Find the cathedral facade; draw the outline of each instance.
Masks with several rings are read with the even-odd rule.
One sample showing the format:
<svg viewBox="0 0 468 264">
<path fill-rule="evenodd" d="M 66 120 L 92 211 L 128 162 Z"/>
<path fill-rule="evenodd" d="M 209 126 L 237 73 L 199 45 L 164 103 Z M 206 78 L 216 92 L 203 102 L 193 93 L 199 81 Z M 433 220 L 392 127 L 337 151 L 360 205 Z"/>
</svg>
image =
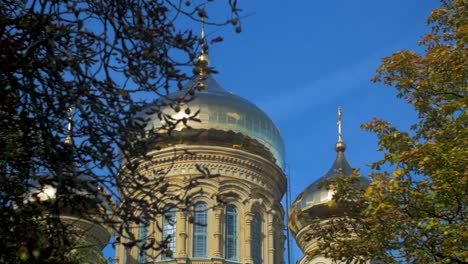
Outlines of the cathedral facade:
<svg viewBox="0 0 468 264">
<path fill-rule="evenodd" d="M 212 176 L 197 180 L 197 184 L 189 190 L 173 188 L 170 194 L 191 196 L 189 204 L 180 206 L 168 200 L 163 215 L 149 222 L 142 221 L 134 230 L 133 236 L 141 240 L 149 237 L 165 245 L 163 250 L 146 249 L 142 247 L 126 247 L 123 240 L 116 248 L 116 262 L 120 264 L 165 263 L 250 263 L 254 264 L 269 263 L 284 263 L 284 210 L 280 202 L 286 190 L 287 181 L 284 172 L 284 144 L 278 129 L 267 115 L 252 103 L 225 90 L 208 74 L 201 72 L 188 84 L 186 89 L 198 85 L 203 87 L 193 100 L 181 105 L 177 112 L 171 106 L 161 110 L 179 121 L 192 112 L 199 112 L 197 117 L 202 122 L 192 122 L 176 125 L 168 142 L 163 142 L 162 148 L 149 153 L 152 163 L 146 170 L 149 178 L 152 171 L 166 171 L 165 180 L 173 186 L 184 186 L 184 181 L 199 174 L 200 167 Z M 147 130 L 157 129 L 165 125 L 163 120 L 155 114 L 143 115 Z M 200 56 L 201 62 L 209 62 L 205 53 Z M 188 90 L 184 90 L 170 96 L 176 98 Z"/>
<path fill-rule="evenodd" d="M 181 205 L 166 198 L 162 215 L 151 221 L 142 221 L 132 229 L 133 236 L 142 242 L 150 238 L 165 246 L 159 250 L 141 246 L 127 247 L 123 238 L 116 247 L 116 264 L 168 263 L 191 263 L 208 264 L 213 263 L 280 264 L 285 262 L 284 252 L 285 242 L 284 210 L 281 201 L 286 191 L 287 181 L 284 171 L 284 144 L 278 129 L 268 116 L 252 103 L 223 89 L 207 72 L 201 71 L 185 88 L 168 97 L 178 98 L 194 86 L 202 87 L 193 100 L 181 104 L 179 109 L 167 106 L 161 110 L 173 120 L 187 120 L 190 113 L 196 112 L 200 122 L 182 122 L 173 127 L 172 135 L 157 149 L 149 153 L 151 164 L 142 172 L 151 180 L 151 171 L 166 171 L 165 179 L 172 187 L 171 194 L 181 197 L 188 194 L 190 201 Z M 328 207 L 334 192 L 319 186 L 321 181 L 340 175 L 352 175 L 352 169 L 344 155 L 345 147 L 341 137 L 341 110 L 339 110 L 339 138 L 335 148 L 337 155 L 335 162 L 326 174 L 308 187 L 298 196 L 289 213 L 289 227 L 304 255 L 297 263 L 304 264 L 327 264 L 336 262 L 314 253 L 319 238 L 310 239 L 311 220 L 319 218 L 326 224 L 328 218 L 341 215 L 339 209 Z M 166 123 L 159 115 L 143 113 L 141 117 L 149 131 L 165 127 Z M 200 174 L 200 167 L 212 176 L 199 179 L 194 187 L 188 190 L 183 187 L 185 181 Z M 198 61 L 208 66 L 208 56 L 202 52 Z"/>
</svg>

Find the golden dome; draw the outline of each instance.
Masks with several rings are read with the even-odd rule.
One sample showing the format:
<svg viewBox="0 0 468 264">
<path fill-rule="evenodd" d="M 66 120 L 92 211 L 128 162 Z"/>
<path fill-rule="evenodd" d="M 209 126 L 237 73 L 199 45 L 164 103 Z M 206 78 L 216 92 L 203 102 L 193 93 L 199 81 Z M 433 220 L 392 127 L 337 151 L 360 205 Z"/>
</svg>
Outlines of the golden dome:
<svg viewBox="0 0 468 264">
<path fill-rule="evenodd" d="M 155 107 L 160 109 L 163 113 L 168 115 L 175 120 L 188 119 L 193 114 L 198 112 L 196 118 L 201 122 L 187 121 L 185 125 L 180 121 L 173 130 L 180 131 L 187 129 L 204 130 L 215 130 L 219 131 L 239 133 L 257 141 L 269 151 L 275 162 L 280 168 L 284 169 L 284 143 L 278 129 L 269 117 L 260 109 L 254 104 L 245 99 L 227 91 L 221 87 L 217 81 L 208 74 L 197 76 L 182 90 L 168 96 L 168 100 L 158 100 L 147 108 Z M 166 124 L 165 120 L 161 120 L 157 113 L 145 114 L 144 111 L 138 116 L 146 121 L 146 129 L 151 130 L 161 128 Z M 202 87 L 203 89 L 195 94 L 194 98 L 188 102 L 181 102 L 178 107 L 177 112 L 173 107 L 169 106 L 170 102 L 187 95 L 188 91 L 194 87 Z"/>
<path fill-rule="evenodd" d="M 296 234 L 305 227 L 311 224 L 314 219 L 324 219 L 343 215 L 346 209 L 333 201 L 333 197 L 334 193 L 333 189 L 322 186 L 324 181 L 330 180 L 338 176 L 348 176 L 353 174 L 353 169 L 347 160 L 344 154 L 346 147 L 342 139 L 341 126 L 341 107 L 338 110 L 338 141 L 335 146 L 335 150 L 337 154 L 336 158 L 331 167 L 325 175 L 316 180 L 303 191 L 296 199 L 293 203 L 289 212 L 289 226 L 291 231 Z M 368 185 L 369 181 L 366 177 L 359 180 L 365 185 Z"/>
</svg>

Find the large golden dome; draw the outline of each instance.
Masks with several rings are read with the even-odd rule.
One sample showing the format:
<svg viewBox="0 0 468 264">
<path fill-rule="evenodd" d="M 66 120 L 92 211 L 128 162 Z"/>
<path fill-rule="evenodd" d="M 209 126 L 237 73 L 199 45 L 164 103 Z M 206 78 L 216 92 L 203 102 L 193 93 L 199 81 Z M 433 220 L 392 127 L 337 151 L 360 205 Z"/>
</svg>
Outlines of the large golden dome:
<svg viewBox="0 0 468 264">
<path fill-rule="evenodd" d="M 247 100 L 227 91 L 220 86 L 209 74 L 196 76 L 192 81 L 190 81 L 184 89 L 168 96 L 166 100 L 158 100 L 152 105 L 159 108 L 162 112 L 168 115 L 175 120 L 180 120 L 200 111 L 196 116 L 201 122 L 189 121 L 184 125 L 181 121 L 174 129 L 175 131 L 190 130 L 199 130 L 222 131 L 231 133 L 238 133 L 256 141 L 269 151 L 275 163 L 282 169 L 284 169 L 284 143 L 278 129 L 267 115 L 255 105 Z M 146 129 L 149 130 L 161 128 L 166 124 L 163 118 L 154 113 L 143 115 L 143 119 L 147 122 Z M 183 97 L 194 86 L 203 87 L 200 92 L 196 92 L 194 99 L 180 104 L 176 112 L 174 107 L 169 106 L 168 101 Z"/>
</svg>

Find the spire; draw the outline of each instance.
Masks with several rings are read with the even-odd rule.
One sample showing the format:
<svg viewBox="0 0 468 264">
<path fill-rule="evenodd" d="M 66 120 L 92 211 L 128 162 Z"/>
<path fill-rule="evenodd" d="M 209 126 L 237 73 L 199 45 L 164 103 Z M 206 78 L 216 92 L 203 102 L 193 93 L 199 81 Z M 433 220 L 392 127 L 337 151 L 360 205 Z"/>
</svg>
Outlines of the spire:
<svg viewBox="0 0 468 264">
<path fill-rule="evenodd" d="M 205 17 L 206 16 L 202 15 L 201 20 L 202 24 L 201 35 L 201 39 L 202 43 L 201 52 L 197 59 L 198 65 L 197 73 L 202 76 L 206 74 L 207 74 L 207 69 L 209 65 L 209 59 L 208 55 L 206 51 L 207 47 L 205 39 Z"/>
<path fill-rule="evenodd" d="M 201 38 L 203 42 L 204 45 L 205 37 L 205 18 L 203 15 L 201 19 L 202 25 L 201 34 Z M 202 52 L 203 54 L 203 50 L 202 48 Z"/>
<path fill-rule="evenodd" d="M 337 124 L 338 128 L 338 141 L 335 146 L 335 150 L 338 152 L 344 152 L 346 148 L 346 146 L 343 141 L 342 136 L 342 111 L 340 105 L 338 108 L 338 120 Z"/>
<path fill-rule="evenodd" d="M 72 129 L 73 113 L 73 109 L 71 105 L 68 109 L 69 114 L 68 121 L 67 131 L 67 135 L 65 139 L 64 143 L 67 144 L 71 145 L 72 143 Z"/>
<path fill-rule="evenodd" d="M 342 111 L 340 105 L 338 108 L 338 123 L 337 121 L 338 129 L 338 142 L 342 142 L 342 122 L 341 117 L 342 119 Z"/>
</svg>

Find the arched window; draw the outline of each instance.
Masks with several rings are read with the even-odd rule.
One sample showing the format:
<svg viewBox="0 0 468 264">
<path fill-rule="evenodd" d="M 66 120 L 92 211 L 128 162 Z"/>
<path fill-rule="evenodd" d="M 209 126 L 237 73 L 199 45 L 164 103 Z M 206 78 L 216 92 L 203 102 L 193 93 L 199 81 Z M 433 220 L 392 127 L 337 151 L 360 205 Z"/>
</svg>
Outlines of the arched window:
<svg viewBox="0 0 468 264">
<path fill-rule="evenodd" d="M 207 204 L 203 202 L 200 202 L 195 205 L 193 229 L 193 257 L 203 258 L 207 257 L 207 210 L 208 209 Z"/>
<path fill-rule="evenodd" d="M 253 260 L 253 264 L 261 264 L 262 262 L 262 220 L 261 216 L 257 213 L 255 213 L 252 220 L 251 227 L 251 255 Z"/>
<path fill-rule="evenodd" d="M 163 218 L 162 235 L 163 242 L 166 249 L 162 253 L 162 259 L 165 260 L 171 259 L 174 257 L 176 241 L 176 209 L 174 205 L 170 204 L 165 207 Z"/>
<path fill-rule="evenodd" d="M 146 250 L 145 250 L 147 235 L 148 237 L 148 228 L 147 219 L 146 217 L 143 213 L 140 217 L 140 220 L 138 232 L 138 244 L 139 252 L 137 260 L 138 258 L 138 263 L 141 264 L 146 263 L 147 257 Z"/>
<path fill-rule="evenodd" d="M 238 215 L 237 208 L 231 204 L 226 207 L 225 224 L 225 258 L 229 260 L 237 260 L 238 256 L 237 252 L 238 250 Z"/>
</svg>

